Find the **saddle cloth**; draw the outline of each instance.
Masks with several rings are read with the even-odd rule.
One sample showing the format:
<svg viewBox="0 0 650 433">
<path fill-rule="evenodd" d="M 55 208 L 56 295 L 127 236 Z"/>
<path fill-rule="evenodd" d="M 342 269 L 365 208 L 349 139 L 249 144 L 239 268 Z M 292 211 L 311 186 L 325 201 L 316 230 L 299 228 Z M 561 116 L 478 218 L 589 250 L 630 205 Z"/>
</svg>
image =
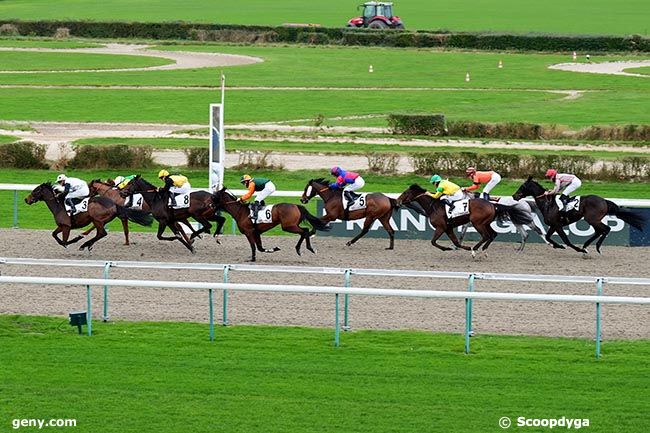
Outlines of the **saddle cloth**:
<svg viewBox="0 0 650 433">
<path fill-rule="evenodd" d="M 175 201 L 173 196 L 170 196 L 168 206 L 174 209 L 182 209 L 190 207 L 190 193 L 186 193 L 184 194 L 180 194 L 175 197 Z"/>
<path fill-rule="evenodd" d="M 258 224 L 263 223 L 272 223 L 272 211 L 273 205 L 268 205 L 260 208 L 258 212 L 257 222 Z M 254 216 L 254 214 L 252 210 L 251 209 L 249 216 L 252 220 Z"/>
<path fill-rule="evenodd" d="M 350 206 L 349 211 L 361 210 L 366 208 L 366 199 L 367 193 L 362 193 L 364 194 L 361 194 L 354 200 Z M 348 205 L 348 201 L 345 194 L 342 194 L 343 208 L 346 209 Z"/>
<path fill-rule="evenodd" d="M 454 202 L 454 207 L 452 211 L 450 211 L 450 206 L 446 204 L 446 211 L 448 219 L 453 219 L 465 215 L 469 214 L 469 199 L 462 199 Z"/>
<path fill-rule="evenodd" d="M 144 203 L 144 200 L 142 194 L 136 193 L 131 196 L 129 209 L 140 210 L 142 210 L 142 207 Z"/>
<path fill-rule="evenodd" d="M 85 212 L 88 210 L 89 197 L 85 197 L 82 201 L 75 205 L 74 210 L 74 214 Z M 70 215 L 72 214 L 72 209 L 66 202 L 65 204 L 65 208 L 66 212 Z"/>
<path fill-rule="evenodd" d="M 579 209 L 581 196 L 577 196 L 570 198 L 564 211 L 567 212 L 574 210 L 578 210 Z M 559 209 L 563 209 L 564 205 L 563 204 L 560 200 L 558 195 L 556 195 L 555 197 L 556 205 L 557 203 Z"/>
</svg>

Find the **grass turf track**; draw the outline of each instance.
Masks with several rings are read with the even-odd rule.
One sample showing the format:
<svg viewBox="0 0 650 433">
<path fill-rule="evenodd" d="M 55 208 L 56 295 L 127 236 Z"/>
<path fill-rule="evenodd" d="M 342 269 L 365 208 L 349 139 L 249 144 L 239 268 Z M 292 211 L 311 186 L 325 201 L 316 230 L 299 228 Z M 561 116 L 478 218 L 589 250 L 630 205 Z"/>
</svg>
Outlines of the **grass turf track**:
<svg viewBox="0 0 650 433">
<path fill-rule="evenodd" d="M 7 135 L 0 135 L 0 145 L 5 144 L 12 143 L 18 140 L 18 137 L 11 136 Z"/>
<path fill-rule="evenodd" d="M 637 68 L 625 69 L 625 73 L 626 72 L 641 74 L 646 75 L 650 75 L 650 67 L 639 67 L 641 68 Z"/>
<path fill-rule="evenodd" d="M 595 194 L 607 197 L 645 199 L 650 198 L 650 194 L 645 183 L 616 183 L 584 182 L 580 190 L 581 194 Z M 365 191 L 375 191 L 400 193 L 414 182 L 426 187 L 429 176 L 405 175 L 379 175 L 362 172 L 366 184 Z M 50 229 L 54 227 L 53 219 L 46 206 L 40 203 L 29 206 L 23 200 L 28 195 L 28 191 L 18 191 L 18 219 L 20 228 L 37 229 Z M 271 178 L 279 190 L 303 190 L 309 179 L 319 177 L 330 177 L 325 169 L 321 172 L 304 170 L 292 171 L 278 171 L 258 170 L 254 175 Z M 55 179 L 58 172 L 45 170 L 3 169 L 0 173 L 0 183 L 14 183 L 37 184 Z M 119 174 L 139 173 L 152 183 L 157 184 L 156 174 L 158 167 L 144 170 L 66 170 L 66 175 L 80 178 L 89 181 L 96 178 L 113 178 Z M 6 228 L 13 226 L 13 205 L 14 195 L 13 191 L 0 190 L 0 227 Z M 178 169 L 189 178 L 194 188 L 207 188 L 207 170 Z M 493 191 L 494 195 L 511 195 L 521 184 L 523 180 L 503 180 Z M 227 170 L 225 174 L 225 185 L 232 189 L 242 189 L 239 180 L 244 171 Z M 298 198 L 276 197 L 266 201 L 270 203 L 289 202 L 298 204 Z M 154 230 L 131 224 L 131 229 L 135 231 L 150 231 Z M 460 185 L 469 185 L 468 179 L 451 178 Z M 307 206 L 312 213 L 316 213 L 315 202 L 311 201 Z M 119 222 L 115 222 L 109 227 L 114 230 L 122 231 Z M 274 229 L 271 234 L 280 234 L 280 229 Z M 230 219 L 226 226 L 226 232 L 230 231 Z M 541 181 L 549 187 L 550 183 Z"/>
<path fill-rule="evenodd" d="M 173 61 L 157 57 L 148 57 L 125 55 L 114 55 L 83 53 L 26 52 L 14 51 L 0 51 L 0 70 L 7 71 L 43 71 L 54 70 L 58 71 L 69 70 L 86 70 L 109 69 L 136 68 L 158 66 L 173 63 Z"/>
<path fill-rule="evenodd" d="M 19 39 L 15 38 L 8 39 L 0 38 L 0 47 L 31 48 L 65 49 L 76 48 L 96 48 L 101 46 L 101 44 L 84 41 L 68 40 L 38 39 L 24 38 Z"/>
<path fill-rule="evenodd" d="M 12 418 L 76 418 L 78 432 L 199 432 L 216 431 L 239 432 L 263 431 L 268 432 L 480 432 L 501 431 L 497 424 L 499 417 L 558 418 L 590 418 L 589 432 L 645 432 L 647 424 L 645 393 L 650 384 L 650 341 L 607 341 L 603 348 L 604 357 L 598 361 L 593 358 L 593 342 L 575 339 L 479 336 L 472 340 L 473 355 L 463 355 L 462 335 L 398 331 L 360 331 L 343 334 L 341 348 L 332 347 L 332 329 L 258 326 L 218 327 L 214 344 L 208 341 L 208 324 L 128 322 L 93 323 L 93 337 L 78 336 L 63 318 L 0 315 L 0 336 L 5 350 L 0 352 L 0 369 L 3 374 L 0 414 L 5 430 L 10 431 Z"/>
<path fill-rule="evenodd" d="M 207 46 L 162 47 L 172 49 L 216 51 L 262 56 L 266 62 L 250 66 L 226 68 L 228 86 L 351 87 L 421 87 L 466 88 L 473 91 L 422 91 L 268 90 L 228 90 L 228 122 L 255 122 L 313 118 L 320 114 L 327 117 L 372 114 L 382 115 L 398 111 L 443 112 L 450 118 L 489 121 L 522 121 L 568 125 L 574 127 L 596 124 L 650 124 L 649 112 L 643 108 L 650 103 L 650 84 L 641 78 L 574 73 L 548 70 L 547 65 L 568 60 L 566 56 L 552 55 L 440 52 L 388 49 L 280 47 Z M 205 121 L 205 104 L 214 101 L 214 91 L 150 90 L 22 89 L 0 88 L 0 97 L 6 102 L 0 109 L 0 118 L 18 120 L 135 121 L 195 123 Z M 104 85 L 207 86 L 215 84 L 215 68 L 168 71 L 138 71 L 109 73 L 21 74 L 1 74 L 0 84 L 25 85 Z M 527 89 L 598 89 L 574 100 L 564 100 L 566 95 L 523 91 Z M 358 119 L 359 125 L 385 125 L 385 119 Z M 472 81 L 465 84 L 464 77 L 467 70 L 472 71 Z M 370 77 L 366 66 L 372 62 L 376 71 Z M 41 104 L 42 99 L 59 101 L 47 107 Z M 499 59 L 504 59 L 505 69 L 496 68 Z M 322 67 L 322 58 L 329 59 L 326 69 Z"/>
<path fill-rule="evenodd" d="M 647 6 L 644 0 L 628 0 L 624 2 L 614 3 L 603 0 L 575 0 L 569 3 L 559 0 L 550 0 L 546 2 L 522 2 L 515 0 L 499 0 L 492 2 L 481 2 L 474 0 L 443 0 L 434 3 L 424 0 L 408 0 L 396 3 L 394 12 L 404 20 L 407 29 L 449 29 L 458 31 L 539 32 L 583 34 L 613 34 L 628 35 L 633 34 L 648 35 L 647 17 L 642 12 Z M 168 0 L 110 0 L 99 5 L 91 0 L 61 0 L 54 4 L 47 0 L 5 0 L 0 3 L 0 17 L 28 20 L 51 19 L 64 19 L 106 21 L 183 21 L 227 24 L 268 25 L 276 26 L 285 23 L 313 23 L 331 27 L 344 27 L 350 17 L 357 16 L 356 3 L 342 0 L 334 0 L 316 4 L 294 0 L 280 0 L 273 2 L 262 0 L 221 0 L 217 9 L 210 0 L 195 0 L 189 3 L 181 3 Z"/>
</svg>

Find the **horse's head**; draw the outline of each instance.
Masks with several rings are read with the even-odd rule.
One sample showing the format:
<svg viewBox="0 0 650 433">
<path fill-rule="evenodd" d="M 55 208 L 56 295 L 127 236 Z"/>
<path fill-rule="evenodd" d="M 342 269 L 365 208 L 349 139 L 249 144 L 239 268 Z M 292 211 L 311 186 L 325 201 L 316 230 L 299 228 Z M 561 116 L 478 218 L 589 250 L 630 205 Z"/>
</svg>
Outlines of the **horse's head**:
<svg viewBox="0 0 650 433">
<path fill-rule="evenodd" d="M 324 178 L 319 178 L 317 179 L 311 179 L 307 184 L 300 199 L 301 203 L 306 204 L 308 203 L 310 199 L 318 195 L 319 191 L 327 186 L 327 183 Z"/>
<path fill-rule="evenodd" d="M 403 204 L 408 203 L 414 200 L 418 197 L 426 193 L 425 189 L 416 184 L 413 184 L 407 188 L 397 199 L 397 205 L 399 206 Z"/>
<path fill-rule="evenodd" d="M 102 179 L 94 179 L 89 182 L 88 181 L 89 195 L 91 197 L 96 195 L 101 187 L 102 186 L 104 185 L 101 180 Z"/>
<path fill-rule="evenodd" d="M 528 178 L 518 189 L 512 196 L 514 200 L 520 200 L 525 197 L 530 196 L 536 197 L 544 193 L 545 189 L 538 183 L 534 181 L 532 176 L 529 176 Z"/>
<path fill-rule="evenodd" d="M 223 209 L 226 204 L 229 204 L 237 201 L 236 197 L 228 191 L 225 186 L 219 190 L 213 193 L 212 196 L 213 203 L 215 207 Z"/>
<path fill-rule="evenodd" d="M 28 205 L 32 205 L 38 201 L 47 199 L 54 196 L 54 193 L 50 182 L 45 182 L 36 187 L 24 200 Z"/>
</svg>

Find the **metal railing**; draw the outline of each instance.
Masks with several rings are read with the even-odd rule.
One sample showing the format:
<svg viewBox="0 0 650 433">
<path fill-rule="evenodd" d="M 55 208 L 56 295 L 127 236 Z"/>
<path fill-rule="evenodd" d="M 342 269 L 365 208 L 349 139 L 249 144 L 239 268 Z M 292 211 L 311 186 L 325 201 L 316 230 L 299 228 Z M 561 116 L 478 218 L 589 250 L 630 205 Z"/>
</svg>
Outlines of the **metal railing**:
<svg viewBox="0 0 650 433">
<path fill-rule="evenodd" d="M 650 286 L 650 278 L 544 275 L 400 270 L 258 265 L 240 264 L 176 263 L 117 261 L 66 260 L 22 258 L 0 258 L 0 264 L 15 265 L 83 267 L 103 268 L 103 279 L 44 278 L 40 277 L 0 277 L 0 283 L 71 284 L 85 285 L 87 289 L 87 298 L 89 317 L 91 310 L 91 285 L 103 286 L 103 321 L 108 320 L 109 286 L 203 289 L 209 290 L 210 320 L 210 339 L 214 340 L 213 290 L 223 290 L 223 310 L 222 325 L 228 325 L 228 290 L 239 290 L 273 292 L 323 293 L 335 294 L 336 301 L 335 334 L 335 347 L 340 343 L 339 295 L 344 295 L 344 312 L 343 329 L 349 329 L 349 295 L 393 296 L 454 299 L 465 299 L 465 352 L 470 353 L 470 337 L 472 333 L 472 317 L 473 299 L 524 301 L 548 301 L 596 303 L 596 357 L 601 357 L 601 304 L 605 303 L 650 305 L 650 298 L 603 296 L 603 284 L 620 285 Z M 536 282 L 556 282 L 586 284 L 596 284 L 597 295 L 523 294 L 475 292 L 476 280 Z M 364 288 L 350 288 L 351 275 L 448 279 L 467 280 L 467 292 Z M 344 287 L 320 286 L 238 284 L 228 283 L 232 271 L 325 274 L 343 275 Z M 190 282 L 127 280 L 111 280 L 109 273 L 110 267 L 119 268 L 203 270 L 223 271 L 223 283 L 207 282 L 194 283 Z"/>
</svg>

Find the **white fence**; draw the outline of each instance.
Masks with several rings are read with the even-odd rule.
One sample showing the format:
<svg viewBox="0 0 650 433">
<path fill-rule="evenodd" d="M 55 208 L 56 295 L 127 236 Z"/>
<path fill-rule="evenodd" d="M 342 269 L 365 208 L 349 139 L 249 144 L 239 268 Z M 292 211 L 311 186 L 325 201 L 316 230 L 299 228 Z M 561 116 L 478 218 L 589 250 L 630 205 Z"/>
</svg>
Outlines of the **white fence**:
<svg viewBox="0 0 650 433">
<path fill-rule="evenodd" d="M 335 294 L 335 346 L 340 344 L 339 295 L 344 295 L 344 329 L 348 329 L 348 295 L 415 297 L 445 299 L 464 299 L 466 304 L 465 327 L 465 352 L 469 354 L 472 331 L 472 299 L 508 301 L 541 301 L 591 303 L 596 305 L 596 356 L 601 357 L 601 305 L 605 303 L 650 305 L 650 297 L 636 297 L 602 296 L 604 283 L 615 285 L 637 285 L 650 286 L 650 278 L 509 274 L 493 273 L 445 272 L 409 270 L 367 269 L 287 266 L 243 265 L 196 263 L 170 263 L 150 262 L 65 260 L 18 258 L 0 258 L 0 264 L 14 265 L 91 267 L 103 269 L 103 279 L 77 278 L 53 278 L 14 276 L 0 276 L 0 285 L 7 284 L 79 285 L 87 287 L 88 335 L 92 334 L 91 313 L 91 286 L 104 286 L 104 320 L 108 320 L 108 286 L 192 289 L 209 290 L 210 339 L 214 340 L 214 317 L 213 290 L 223 290 L 223 325 L 227 324 L 228 290 Z M 513 293 L 474 292 L 476 280 L 580 283 L 596 285 L 598 295 L 527 294 Z M 468 280 L 468 292 L 446 291 L 386 289 L 363 287 L 350 288 L 350 275 L 450 279 Z M 344 275 L 344 287 L 327 286 L 235 284 L 227 282 L 232 271 L 327 274 Z M 223 283 L 134 280 L 114 280 L 109 278 L 110 267 L 122 268 L 209 270 L 223 272 Z"/>
</svg>

